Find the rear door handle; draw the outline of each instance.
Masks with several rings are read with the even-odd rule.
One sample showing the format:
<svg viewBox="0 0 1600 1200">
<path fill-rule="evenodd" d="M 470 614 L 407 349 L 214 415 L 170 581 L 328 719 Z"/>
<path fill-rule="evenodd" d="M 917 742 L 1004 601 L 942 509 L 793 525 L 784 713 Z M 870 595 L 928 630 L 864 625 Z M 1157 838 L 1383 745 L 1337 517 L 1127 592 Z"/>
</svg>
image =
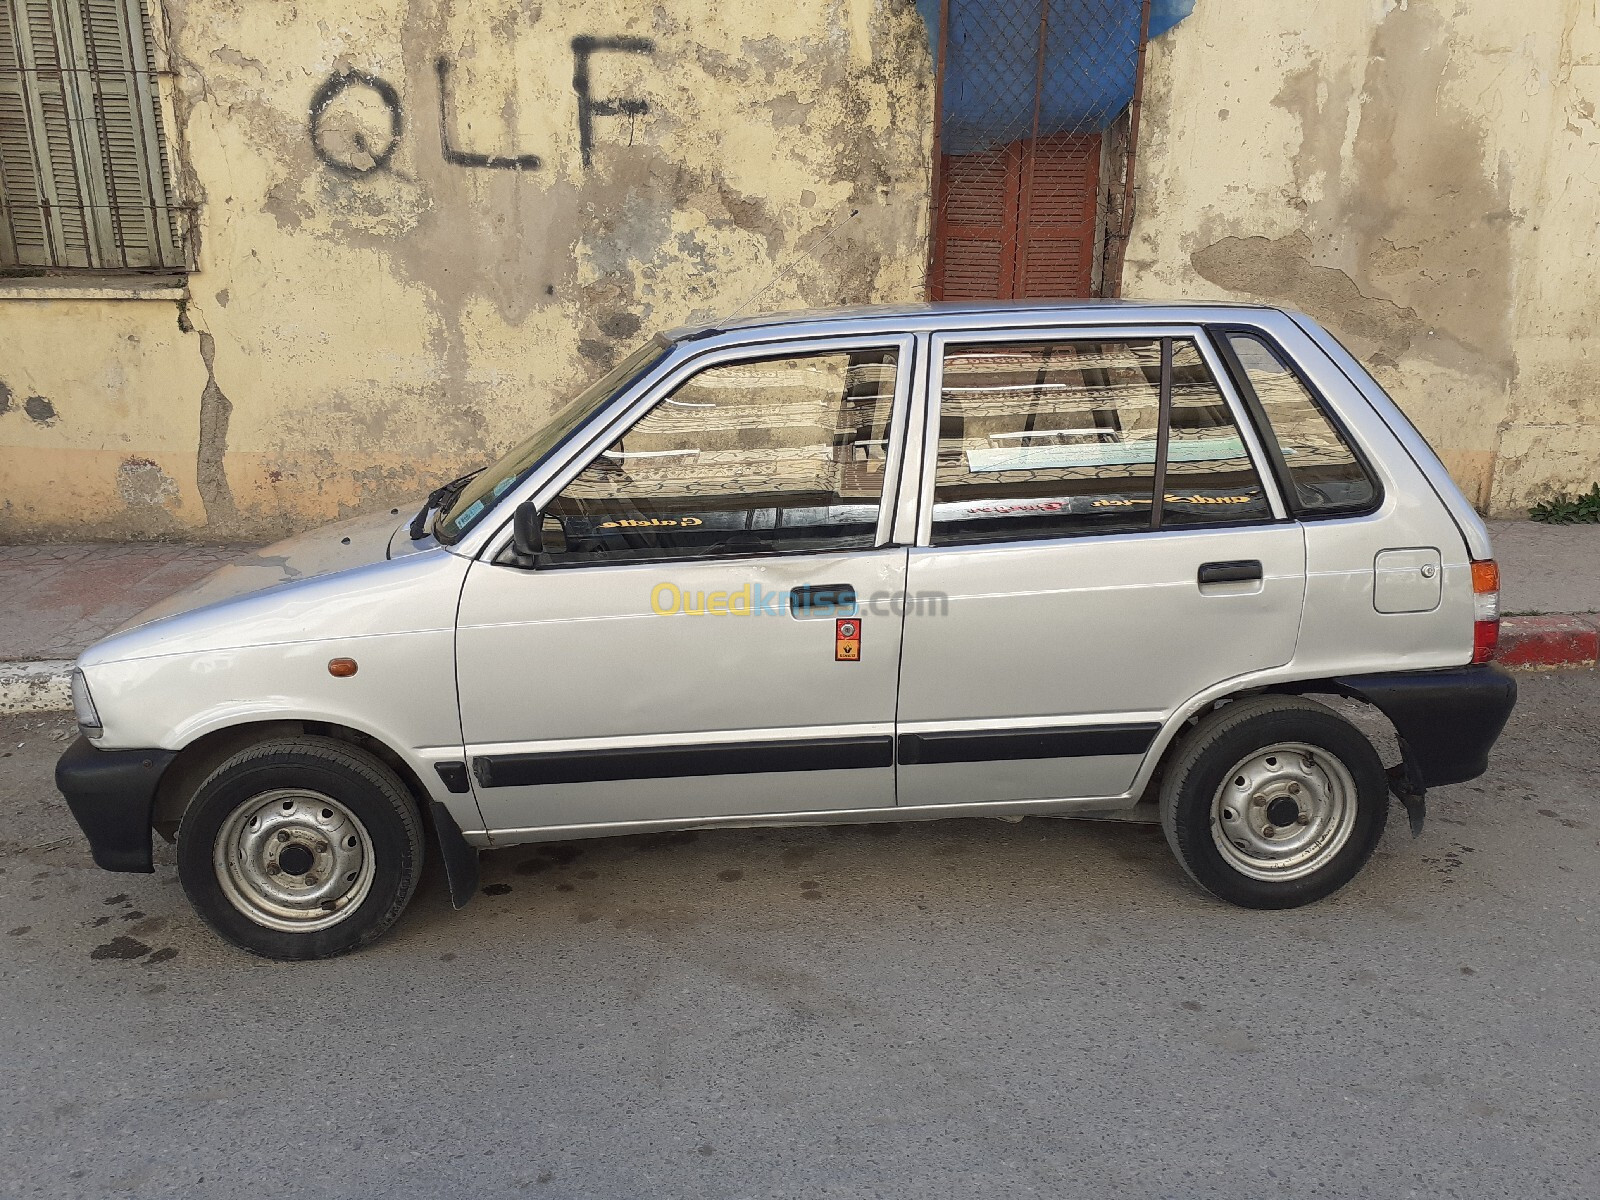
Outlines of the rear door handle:
<svg viewBox="0 0 1600 1200">
<path fill-rule="evenodd" d="M 812 618 L 816 619 L 853 615 L 856 610 L 856 592 L 852 585 L 842 584 L 803 585 L 792 588 L 790 595 L 790 611 L 792 616 L 798 619 Z"/>
<path fill-rule="evenodd" d="M 1200 566 L 1198 573 L 1198 584 L 1203 585 L 1250 581 L 1261 581 L 1263 577 L 1262 563 L 1258 560 L 1241 560 L 1235 561 L 1206 563 Z"/>
</svg>

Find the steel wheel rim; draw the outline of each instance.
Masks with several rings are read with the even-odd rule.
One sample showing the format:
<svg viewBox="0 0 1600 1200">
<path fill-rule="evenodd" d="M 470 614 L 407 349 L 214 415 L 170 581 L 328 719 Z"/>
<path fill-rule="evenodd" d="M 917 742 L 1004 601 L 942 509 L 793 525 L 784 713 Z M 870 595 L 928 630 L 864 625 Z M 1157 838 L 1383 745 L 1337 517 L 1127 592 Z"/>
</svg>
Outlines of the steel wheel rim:
<svg viewBox="0 0 1600 1200">
<path fill-rule="evenodd" d="M 259 926 L 287 932 L 311 932 L 335 926 L 357 909 L 370 892 L 374 874 L 374 851 L 366 827 L 344 804 L 324 794 L 306 789 L 278 789 L 257 795 L 234 809 L 219 831 L 213 849 L 214 871 L 223 892 L 233 907 Z"/>
<path fill-rule="evenodd" d="M 1323 748 L 1300 742 L 1284 742 L 1265 747 L 1239 760 L 1216 791 L 1211 805 L 1211 829 L 1214 843 L 1226 863 L 1241 874 L 1262 881 L 1287 881 L 1301 878 L 1323 867 L 1348 843 L 1354 828 L 1358 806 L 1358 790 L 1351 772 L 1339 758 Z"/>
</svg>

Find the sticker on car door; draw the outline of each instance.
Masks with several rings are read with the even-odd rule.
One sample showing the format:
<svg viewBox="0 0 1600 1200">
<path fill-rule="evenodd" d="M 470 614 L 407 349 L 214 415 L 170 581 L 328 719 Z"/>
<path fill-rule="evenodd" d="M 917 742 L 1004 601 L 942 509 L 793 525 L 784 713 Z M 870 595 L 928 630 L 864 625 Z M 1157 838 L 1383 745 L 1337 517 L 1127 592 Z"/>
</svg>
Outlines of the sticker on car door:
<svg viewBox="0 0 1600 1200">
<path fill-rule="evenodd" d="M 836 621 L 836 633 L 835 656 L 836 661 L 859 661 L 861 650 L 861 618 L 841 618 Z"/>
</svg>

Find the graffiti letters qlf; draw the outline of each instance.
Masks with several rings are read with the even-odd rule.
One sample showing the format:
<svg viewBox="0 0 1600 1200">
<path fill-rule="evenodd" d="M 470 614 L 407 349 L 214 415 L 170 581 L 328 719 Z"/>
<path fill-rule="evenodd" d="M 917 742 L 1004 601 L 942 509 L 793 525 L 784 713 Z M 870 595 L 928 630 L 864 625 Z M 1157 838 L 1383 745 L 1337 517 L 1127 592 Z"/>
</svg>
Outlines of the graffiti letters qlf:
<svg viewBox="0 0 1600 1200">
<path fill-rule="evenodd" d="M 585 168 L 592 166 L 593 120 L 594 116 L 622 116 L 636 117 L 648 112 L 648 102 L 637 98 L 594 99 L 590 89 L 589 65 L 592 54 L 602 51 L 649 54 L 654 51 L 654 43 L 646 38 L 625 36 L 602 38 L 579 36 L 571 41 L 574 63 L 573 87 L 578 99 L 578 124 L 581 160 Z"/>
<path fill-rule="evenodd" d="M 312 143 L 319 160 L 335 172 L 352 176 L 360 176 L 386 168 L 394 155 L 403 134 L 403 109 L 396 89 L 384 79 L 361 71 L 349 70 L 331 75 L 317 90 L 311 101 L 309 128 Z M 322 128 L 325 112 L 333 101 L 351 88 L 362 88 L 374 93 L 387 111 L 389 119 L 389 138 L 380 148 L 369 145 L 361 132 L 353 135 L 354 147 L 364 158 L 354 160 L 342 156 L 325 143 Z"/>
<path fill-rule="evenodd" d="M 312 96 L 309 113 L 309 135 L 316 156 L 329 170 L 357 178 L 389 167 L 405 130 L 404 110 L 397 89 L 385 79 L 360 70 L 345 70 L 329 76 Z M 577 120 L 582 167 L 592 167 L 595 117 L 636 117 L 649 113 L 648 101 L 634 97 L 597 98 L 593 95 L 589 68 L 594 54 L 606 52 L 650 55 L 655 51 L 652 39 L 630 36 L 597 37 L 584 34 L 571 40 L 574 69 L 572 84 L 577 100 Z M 449 83 L 452 65 L 445 56 L 435 58 L 442 158 L 451 165 L 477 169 L 529 171 L 541 168 L 544 160 L 536 153 L 493 154 L 464 150 L 454 144 L 451 134 Z M 355 132 L 348 147 L 329 138 L 325 125 L 328 109 L 337 99 L 354 88 L 373 94 L 388 115 L 388 137 L 379 144 L 369 143 L 365 135 Z"/>
<path fill-rule="evenodd" d="M 448 114 L 448 87 L 449 61 L 442 55 L 435 60 L 435 69 L 438 82 L 441 148 L 444 161 L 454 165 L 486 169 L 535 170 L 541 166 L 541 158 L 536 153 L 501 156 L 469 152 L 456 149 L 451 143 Z"/>
</svg>

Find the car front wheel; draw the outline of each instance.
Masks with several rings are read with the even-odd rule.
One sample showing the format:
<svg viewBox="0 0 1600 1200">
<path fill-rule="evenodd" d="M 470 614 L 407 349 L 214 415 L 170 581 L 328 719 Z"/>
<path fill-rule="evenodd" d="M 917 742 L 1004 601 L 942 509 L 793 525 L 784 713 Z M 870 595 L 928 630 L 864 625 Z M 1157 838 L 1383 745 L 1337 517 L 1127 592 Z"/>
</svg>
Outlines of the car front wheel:
<svg viewBox="0 0 1600 1200">
<path fill-rule="evenodd" d="M 330 738 L 306 736 L 276 739 L 247 748 L 225 761 L 201 784 L 183 816 L 178 835 L 179 876 L 192 905 L 218 934 L 238 947 L 269 958 L 292 960 L 323 958 L 345 953 L 377 938 L 399 917 L 415 890 L 424 854 L 421 818 L 407 789 L 387 766 L 357 748 Z"/>
<path fill-rule="evenodd" d="M 1165 774 L 1161 796 L 1161 817 L 1166 838 L 1190 877 L 1219 898 L 1250 908 L 1286 908 L 1312 903 L 1341 888 L 1360 871 L 1381 838 L 1388 814 L 1388 788 L 1381 760 L 1365 735 L 1328 707 L 1298 696 L 1259 696 L 1231 703 L 1203 718 L 1187 736 Z"/>
</svg>

